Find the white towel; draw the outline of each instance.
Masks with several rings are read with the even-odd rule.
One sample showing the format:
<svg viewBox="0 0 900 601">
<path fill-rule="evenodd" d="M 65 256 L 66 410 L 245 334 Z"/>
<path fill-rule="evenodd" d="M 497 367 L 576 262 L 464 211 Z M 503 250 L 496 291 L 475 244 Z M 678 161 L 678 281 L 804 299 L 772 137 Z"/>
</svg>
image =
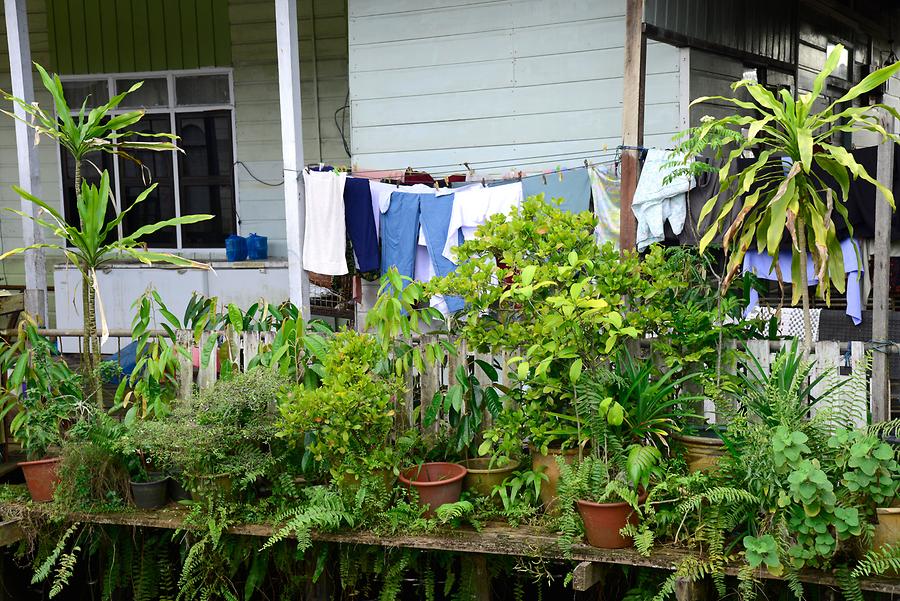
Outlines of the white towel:
<svg viewBox="0 0 900 601">
<path fill-rule="evenodd" d="M 303 261 L 304 268 L 308 271 L 325 275 L 343 275 L 349 273 L 346 258 L 346 231 L 343 194 L 347 173 L 337 173 L 333 171 L 318 171 L 304 170 L 305 202 L 305 227 Z"/>
<path fill-rule="evenodd" d="M 663 241 L 664 235 L 664 222 L 668 220 L 675 235 L 682 231 L 686 216 L 686 193 L 696 185 L 693 177 L 679 177 L 666 184 L 662 181 L 675 169 L 665 166 L 670 160 L 668 151 L 657 149 L 649 149 L 641 171 L 640 177 L 632 202 L 632 210 L 637 220 L 636 240 L 638 249 L 642 250 L 651 243 Z"/>
</svg>

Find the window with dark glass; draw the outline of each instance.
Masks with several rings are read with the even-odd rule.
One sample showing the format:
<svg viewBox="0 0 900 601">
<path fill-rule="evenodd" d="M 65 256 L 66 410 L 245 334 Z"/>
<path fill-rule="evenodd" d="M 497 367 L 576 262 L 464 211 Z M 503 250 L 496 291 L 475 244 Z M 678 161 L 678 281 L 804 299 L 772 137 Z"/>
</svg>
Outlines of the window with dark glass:
<svg viewBox="0 0 900 601">
<path fill-rule="evenodd" d="M 137 81 L 144 81 L 140 89 L 128 96 L 112 114 L 140 108 L 146 111 L 141 121 L 129 130 L 143 134 L 176 133 L 180 152 L 129 151 L 116 156 L 100 153 L 91 154 L 82 166 L 82 175 L 90 182 L 98 182 L 101 169 L 109 171 L 115 200 L 109 203 L 108 219 L 112 219 L 118 210 L 129 210 L 119 227 L 111 236 L 128 236 L 143 226 L 179 216 L 200 213 L 213 215 L 213 219 L 195 224 L 164 228 L 141 238 L 150 246 L 160 248 L 222 248 L 226 237 L 238 231 L 235 195 L 231 84 L 228 72 L 193 72 L 157 73 L 137 78 L 129 76 L 74 77 L 64 82 L 67 99 L 74 111 L 84 102 L 89 109 L 107 101 L 114 94 L 124 92 Z M 78 216 L 74 183 L 74 161 L 62 151 L 63 211 L 68 222 L 77 226 Z M 137 206 L 132 206 L 137 197 L 155 182 L 157 188 Z"/>
<path fill-rule="evenodd" d="M 233 149 L 230 113 L 226 111 L 209 111 L 201 113 L 176 113 L 177 132 L 183 153 L 179 155 L 179 185 L 181 214 L 212 214 L 213 219 L 182 227 L 182 247 L 215 247 L 224 245 L 224 238 L 236 231 L 233 167 Z"/>
</svg>

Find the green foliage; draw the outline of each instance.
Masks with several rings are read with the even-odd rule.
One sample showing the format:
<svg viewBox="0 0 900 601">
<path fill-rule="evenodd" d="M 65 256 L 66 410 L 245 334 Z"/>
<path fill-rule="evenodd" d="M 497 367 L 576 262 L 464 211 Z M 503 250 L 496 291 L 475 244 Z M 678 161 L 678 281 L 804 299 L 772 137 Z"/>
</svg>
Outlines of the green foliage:
<svg viewBox="0 0 900 601">
<path fill-rule="evenodd" d="M 161 420 L 144 420 L 135 426 L 133 439 L 135 447 L 153 460 L 158 467 L 179 473 L 190 483 L 195 485 L 214 476 L 230 476 L 237 492 L 250 488 L 260 476 L 275 476 L 286 467 L 281 463 L 288 458 L 277 436 L 277 402 L 288 381 L 271 369 L 259 367 L 225 380 L 218 380 L 214 385 L 175 405 L 171 413 Z"/>
<path fill-rule="evenodd" d="M 71 370 L 57 351 L 55 345 L 37 332 L 37 325 L 30 317 L 19 323 L 15 340 L 0 340 L 0 372 L 9 374 L 0 391 L 0 419 L 16 408 L 20 409 L 11 420 L 10 431 L 31 460 L 46 456 L 49 448 L 59 446 L 63 440 L 62 423 L 87 418 L 92 412 L 91 406 L 84 403 L 80 386 L 81 378 Z"/>
<path fill-rule="evenodd" d="M 838 450 L 835 459 L 838 469 L 844 471 L 840 481 L 855 502 L 867 508 L 886 506 L 900 492 L 900 469 L 892 447 L 875 436 L 856 430 L 838 430 L 828 441 L 829 448 Z"/>
<path fill-rule="evenodd" d="M 820 99 L 827 78 L 838 64 L 843 48 L 839 45 L 829 55 L 810 92 L 803 93 L 796 99 L 786 90 L 780 90 L 778 97 L 761 84 L 746 79 L 732 84 L 733 91 L 744 90 L 752 97 L 749 101 L 719 97 L 699 97 L 692 104 L 714 100 L 729 103 L 748 112 L 747 116 L 733 115 L 707 121 L 696 135 L 696 148 L 702 148 L 711 131 L 718 137 L 722 128 L 748 130 L 746 137 L 733 138 L 727 162 L 720 171 L 721 197 L 735 184 L 734 196 L 727 198 L 713 225 L 700 242 L 703 250 L 720 230 L 738 196 L 745 194 L 741 215 L 725 230 L 723 244 L 730 254 L 725 286 L 740 268 L 745 252 L 752 246 L 776 256 L 786 229 L 792 240 L 794 282 L 800 282 L 801 267 L 810 253 L 819 282 L 819 294 L 828 299 L 832 283 L 839 291 L 844 289 L 840 247 L 832 214 L 836 212 L 847 220 L 847 210 L 843 203 L 847 198 L 850 179 L 862 178 L 878 187 L 893 207 L 892 192 L 873 179 L 845 148 L 831 143 L 834 136 L 867 130 L 896 141 L 882 126 L 875 107 L 896 114 L 893 108 L 878 104 L 853 107 L 850 102 L 875 88 L 900 70 L 900 62 L 877 70 L 817 113 L 813 109 Z M 759 149 L 757 160 L 738 174 L 729 176 L 731 162 L 751 148 Z M 840 194 L 836 203 L 822 175 L 823 171 L 837 182 Z M 704 207 L 697 220 L 702 221 L 720 199 L 714 197 Z M 792 161 L 792 167 L 786 173 L 782 159 L 784 155 Z M 802 286 L 794 286 L 794 304 L 799 298 Z"/>
<path fill-rule="evenodd" d="M 766 534 L 759 537 L 749 536 L 745 536 L 743 540 L 743 545 L 745 549 L 745 556 L 750 568 L 756 569 L 764 565 L 771 572 L 776 575 L 780 574 L 783 567 L 779 559 L 777 542 L 771 534 Z"/>
<path fill-rule="evenodd" d="M 387 357 L 372 335 L 344 329 L 326 342 L 322 354 L 321 386 L 316 388 L 296 387 L 280 402 L 279 435 L 297 443 L 306 441 L 306 447 L 316 461 L 324 463 L 339 482 L 346 474 L 357 475 L 379 469 L 395 469 L 399 459 L 393 455 L 390 443 L 394 426 L 395 402 L 403 393 L 402 381 L 394 373 L 385 372 Z"/>
</svg>

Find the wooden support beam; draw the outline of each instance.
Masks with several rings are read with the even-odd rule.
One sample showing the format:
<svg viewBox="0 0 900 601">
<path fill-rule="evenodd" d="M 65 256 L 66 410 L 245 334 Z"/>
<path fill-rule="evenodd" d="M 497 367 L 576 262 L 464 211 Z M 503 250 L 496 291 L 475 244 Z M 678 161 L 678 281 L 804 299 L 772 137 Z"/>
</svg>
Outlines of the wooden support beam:
<svg viewBox="0 0 900 601">
<path fill-rule="evenodd" d="M 890 254 L 891 208 L 881 192 L 876 189 L 876 201 L 873 286 L 873 310 L 872 339 L 877 342 L 886 341 L 888 337 L 889 299 L 889 274 Z M 870 408 L 872 422 L 878 422 L 890 419 L 890 397 L 888 363 L 888 355 L 883 352 L 873 352 Z M 893 189 L 894 143 L 889 139 L 878 145 L 876 179 L 889 189 Z M 887 117 L 892 121 L 886 124 L 888 131 L 894 131 L 893 118 Z"/>
<path fill-rule="evenodd" d="M 24 538 L 24 532 L 21 526 L 19 518 L 0 522 L 0 547 L 8 546 L 16 543 L 20 541 Z"/>
<path fill-rule="evenodd" d="M 491 601 L 491 579 L 487 564 L 487 556 L 480 554 L 462 556 L 461 561 L 469 564 L 469 568 L 472 570 L 471 577 L 473 578 L 472 587 L 473 594 L 472 601 Z"/>
<path fill-rule="evenodd" d="M 643 146 L 644 96 L 646 41 L 643 31 L 644 0 L 627 0 L 626 11 L 623 88 L 623 146 Z M 636 222 L 632 209 L 632 202 L 640 171 L 640 151 L 632 148 L 625 148 L 621 154 L 622 164 L 620 207 L 620 248 L 623 250 L 635 248 Z"/>
<path fill-rule="evenodd" d="M 7 39 L 9 51 L 12 94 L 28 103 L 34 102 L 34 93 L 26 0 L 4 0 Z M 19 186 L 34 196 L 40 197 L 39 159 L 33 134 L 25 122 L 26 114 L 17 103 L 14 108 L 16 117 L 15 126 Z M 47 325 L 47 282 L 45 254 L 42 249 L 33 249 L 24 253 L 25 269 L 25 307 L 28 312 L 39 319 L 43 325 Z M 27 216 L 34 217 L 36 205 L 22 198 L 20 208 L 27 217 L 22 217 L 24 247 L 43 243 L 42 228 Z"/>
<path fill-rule="evenodd" d="M 578 564 L 573 571 L 572 586 L 573 590 L 581 592 L 587 591 L 606 579 L 609 569 L 609 565 L 593 562 L 584 561 Z"/>
<path fill-rule="evenodd" d="M 305 204 L 302 171 L 304 166 L 301 103 L 299 45 L 297 0 L 275 0 L 277 47 L 283 164 L 285 210 L 289 275 L 290 301 L 301 309 L 304 318 L 309 318 L 309 278 L 303 268 L 303 254 L 305 219 Z"/>
<path fill-rule="evenodd" d="M 680 577 L 676 582 L 675 589 L 675 597 L 677 601 L 708 601 L 709 584 L 707 580 L 695 581 L 691 581 Z"/>
</svg>

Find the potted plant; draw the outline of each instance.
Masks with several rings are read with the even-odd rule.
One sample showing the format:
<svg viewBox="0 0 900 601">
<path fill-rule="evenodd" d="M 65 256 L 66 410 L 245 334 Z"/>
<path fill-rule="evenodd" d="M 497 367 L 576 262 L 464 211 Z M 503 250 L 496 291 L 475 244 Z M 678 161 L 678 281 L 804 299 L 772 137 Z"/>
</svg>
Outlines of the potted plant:
<svg viewBox="0 0 900 601">
<path fill-rule="evenodd" d="M 427 462 L 407 468 L 400 472 L 399 479 L 402 484 L 411 489 L 415 489 L 420 506 L 427 508 L 424 514 L 425 518 L 434 516 L 437 509 L 443 505 L 459 501 L 467 469 L 460 464 L 445 462 Z"/>
<path fill-rule="evenodd" d="M 279 436 L 305 449 L 306 455 L 329 472 L 333 481 L 341 488 L 358 488 L 360 478 L 371 473 L 382 473 L 386 484 L 390 484 L 402 458 L 392 451 L 395 429 L 396 402 L 403 392 L 402 380 L 392 372 L 388 371 L 387 355 L 372 335 L 347 329 L 334 334 L 317 351 L 321 359 L 319 370 L 320 383 L 300 384 L 283 397 L 278 407 L 280 415 Z"/>
<path fill-rule="evenodd" d="M 20 443 L 28 461 L 20 462 L 33 501 L 44 502 L 52 500 L 57 480 L 58 457 L 48 457 L 48 454 L 58 451 L 67 426 L 91 413 L 89 406 L 82 402 L 80 376 L 72 372 L 50 341 L 37 333 L 37 325 L 28 317 L 19 326 L 15 342 L 0 342 L 0 370 L 11 372 L 3 390 L 1 418 L 12 411 L 16 411 L 10 426 L 11 435 Z"/>
<path fill-rule="evenodd" d="M 160 472 L 148 470 L 142 461 L 139 469 L 132 473 L 130 484 L 133 502 L 137 508 L 151 510 L 161 508 L 168 502 L 168 478 Z"/>
<path fill-rule="evenodd" d="M 135 437 L 144 453 L 152 457 L 156 468 L 181 475 L 182 481 L 196 501 L 206 501 L 221 497 L 228 498 L 254 492 L 259 477 L 274 479 L 287 468 L 279 463 L 280 447 L 277 406 L 279 398 L 289 381 L 271 368 L 258 367 L 216 382 L 213 386 L 200 391 L 191 398 L 179 401 L 168 415 L 160 419 L 139 421 L 135 426 Z"/>
</svg>

